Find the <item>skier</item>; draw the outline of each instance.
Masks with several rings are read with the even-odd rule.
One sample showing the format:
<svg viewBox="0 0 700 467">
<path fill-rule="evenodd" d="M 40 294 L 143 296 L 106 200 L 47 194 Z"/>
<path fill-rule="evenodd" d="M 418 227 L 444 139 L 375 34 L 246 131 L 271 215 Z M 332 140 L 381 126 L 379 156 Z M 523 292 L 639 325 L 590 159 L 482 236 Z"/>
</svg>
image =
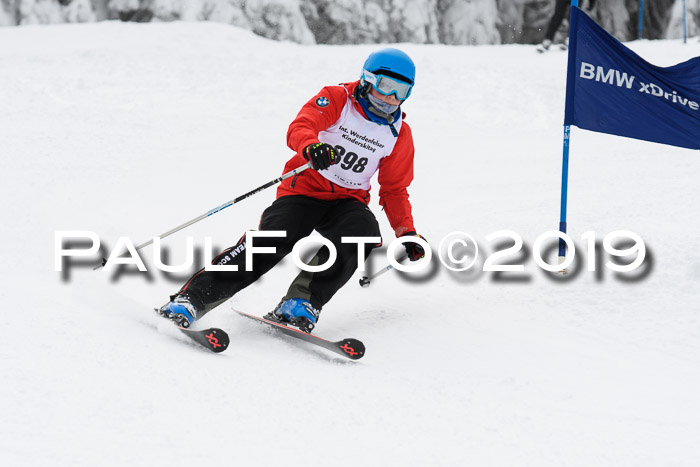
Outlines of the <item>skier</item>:
<svg viewBox="0 0 700 467">
<path fill-rule="evenodd" d="M 561 25 L 571 3 L 571 0 L 555 0 L 555 7 L 554 12 L 549 22 L 545 34 L 545 38 L 542 43 L 538 46 L 537 50 L 540 52 L 544 52 L 548 50 L 554 39 L 555 34 Z M 590 12 L 594 8 L 596 0 L 588 0 L 588 9 Z"/>
<path fill-rule="evenodd" d="M 290 324 L 308 333 L 314 328 L 322 308 L 351 277 L 358 266 L 358 244 L 341 242 L 341 237 L 381 237 L 376 218 L 367 205 L 369 201 L 370 179 L 378 171 L 379 198 L 396 236 L 419 236 L 414 226 L 407 188 L 412 181 L 414 149 L 411 131 L 400 105 L 410 96 L 415 80 L 415 66 L 409 56 L 398 49 L 386 48 L 373 53 L 365 61 L 360 80 L 336 86 L 327 86 L 305 104 L 289 127 L 287 135 L 288 146 L 297 153 L 285 164 L 284 173 L 310 162 L 312 168 L 287 179 L 278 187 L 276 200 L 262 213 L 259 231 L 286 231 L 286 237 L 256 237 L 253 247 L 275 247 L 277 252 L 253 255 L 252 272 L 245 269 L 246 236 L 217 256 L 211 264 L 237 266 L 239 271 L 198 271 L 158 312 L 187 328 L 197 319 L 261 277 L 292 250 L 296 242 L 316 231 L 332 242 L 337 251 L 337 258 L 329 269 L 319 272 L 300 272 L 279 304 L 265 318 Z M 418 242 L 405 242 L 404 246 L 410 261 L 416 261 L 424 256 L 424 248 Z M 331 253 L 324 245 L 308 264 L 314 265 L 325 264 Z M 374 249 L 380 244 L 365 244 L 364 259 Z"/>
</svg>

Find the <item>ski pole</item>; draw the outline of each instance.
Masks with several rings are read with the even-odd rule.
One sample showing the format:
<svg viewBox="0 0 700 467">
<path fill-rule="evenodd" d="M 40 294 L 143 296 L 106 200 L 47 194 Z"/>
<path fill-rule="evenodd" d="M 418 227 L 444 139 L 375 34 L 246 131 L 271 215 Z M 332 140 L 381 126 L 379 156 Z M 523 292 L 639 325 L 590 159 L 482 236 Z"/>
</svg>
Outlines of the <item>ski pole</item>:
<svg viewBox="0 0 700 467">
<path fill-rule="evenodd" d="M 360 287 L 368 287 L 371 280 L 384 273 L 394 268 L 395 267 L 390 264 L 374 274 L 370 277 L 364 276 L 359 280 Z M 408 254 L 404 254 L 397 260 L 400 264 L 408 258 Z"/>
<path fill-rule="evenodd" d="M 310 162 L 290 171 L 273 180 L 270 181 L 238 197 L 212 209 L 201 215 L 162 234 L 157 238 L 164 238 L 206 218 L 221 211 L 226 208 L 256 194 L 261 191 L 301 172 L 311 167 Z M 152 239 L 135 247 L 136 252 L 137 251 L 153 243 Z M 107 261 L 104 257 L 102 264 L 93 269 L 103 268 Z"/>
</svg>

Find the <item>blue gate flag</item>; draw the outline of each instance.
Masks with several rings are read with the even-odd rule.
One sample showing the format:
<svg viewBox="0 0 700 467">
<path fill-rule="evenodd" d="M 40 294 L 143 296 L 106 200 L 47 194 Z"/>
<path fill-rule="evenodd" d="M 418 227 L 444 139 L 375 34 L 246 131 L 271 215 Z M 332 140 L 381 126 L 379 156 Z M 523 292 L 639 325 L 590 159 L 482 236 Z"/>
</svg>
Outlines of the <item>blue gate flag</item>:
<svg viewBox="0 0 700 467">
<path fill-rule="evenodd" d="M 614 38 L 578 8 L 572 6 L 571 13 L 565 118 L 564 125 L 574 125 L 583 129 L 692 149 L 700 149 L 700 56 L 667 68 L 655 66 L 647 62 Z"/>
</svg>

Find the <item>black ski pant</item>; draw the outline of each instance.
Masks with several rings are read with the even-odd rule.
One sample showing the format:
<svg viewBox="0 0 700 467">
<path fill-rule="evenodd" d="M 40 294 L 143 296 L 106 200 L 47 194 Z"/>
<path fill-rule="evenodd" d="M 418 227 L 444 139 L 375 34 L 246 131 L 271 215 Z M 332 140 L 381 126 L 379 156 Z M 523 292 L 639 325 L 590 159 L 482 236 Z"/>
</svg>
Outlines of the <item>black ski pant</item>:
<svg viewBox="0 0 700 467">
<path fill-rule="evenodd" d="M 254 253 L 252 260 L 252 271 L 246 271 L 246 235 L 235 245 L 225 250 L 214 259 L 212 265 L 238 266 L 238 271 L 207 271 L 203 269 L 193 275 L 178 293 L 187 296 L 198 311 L 198 318 L 254 282 L 272 268 L 290 252 L 299 240 L 308 236 L 315 230 L 334 244 L 338 256 L 330 268 L 319 272 L 301 271 L 293 281 L 283 299 L 302 298 L 310 301 L 313 307 L 320 310 L 352 276 L 358 266 L 358 245 L 354 243 L 341 243 L 341 237 L 380 237 L 380 231 L 376 218 L 367 205 L 354 199 L 326 201 L 304 196 L 285 196 L 276 200 L 262 214 L 259 231 L 286 231 L 286 237 L 255 237 L 252 247 L 275 247 L 276 253 Z M 327 264 L 330 252 L 326 246 L 322 246 L 308 264 L 313 265 Z M 373 248 L 380 246 L 381 242 L 365 244 L 364 259 L 366 260 Z M 270 311 L 275 306 L 270 303 Z"/>
<path fill-rule="evenodd" d="M 545 34 L 545 38 L 553 41 L 554 37 L 564 18 L 570 6 L 571 2 L 570 0 L 556 0 L 555 9 L 553 15 L 550 20 Z M 595 0 L 590 0 L 588 3 L 588 9 L 591 10 L 595 7 Z"/>
</svg>

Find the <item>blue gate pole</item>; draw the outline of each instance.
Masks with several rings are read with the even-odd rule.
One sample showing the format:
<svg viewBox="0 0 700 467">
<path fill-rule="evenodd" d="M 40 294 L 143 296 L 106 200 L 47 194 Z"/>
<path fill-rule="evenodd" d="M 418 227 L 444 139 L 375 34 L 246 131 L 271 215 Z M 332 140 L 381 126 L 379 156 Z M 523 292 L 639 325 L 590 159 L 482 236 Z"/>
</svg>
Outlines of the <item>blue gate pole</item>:
<svg viewBox="0 0 700 467">
<path fill-rule="evenodd" d="M 687 40 L 687 35 L 686 16 L 686 2 L 687 1 L 683 0 L 683 43 L 685 44 Z"/>
<path fill-rule="evenodd" d="M 567 208 L 568 186 L 569 147 L 570 137 L 570 125 L 564 125 L 563 150 L 562 176 L 561 195 L 560 218 L 559 230 L 564 234 L 567 232 Z M 564 239 L 560 237 L 559 242 L 559 254 L 560 262 L 562 262 L 566 256 L 566 243 Z"/>
<path fill-rule="evenodd" d="M 638 39 L 640 40 L 642 39 L 643 23 L 643 14 L 644 0 L 640 0 L 639 16 L 638 35 Z"/>
<path fill-rule="evenodd" d="M 570 125 L 564 124 L 563 149 L 562 176 L 560 215 L 560 220 L 559 229 L 561 233 L 566 234 L 567 230 L 567 209 L 568 187 L 569 148 L 570 138 Z M 566 256 L 566 243 L 563 238 L 559 238 L 559 257 L 560 263 L 563 262 Z M 569 60 L 571 60 L 571 54 L 574 47 L 575 49 L 575 42 L 570 39 Z M 571 0 L 571 7 L 578 7 L 578 0 Z M 570 23 L 570 38 L 571 36 L 571 21 Z"/>
</svg>

